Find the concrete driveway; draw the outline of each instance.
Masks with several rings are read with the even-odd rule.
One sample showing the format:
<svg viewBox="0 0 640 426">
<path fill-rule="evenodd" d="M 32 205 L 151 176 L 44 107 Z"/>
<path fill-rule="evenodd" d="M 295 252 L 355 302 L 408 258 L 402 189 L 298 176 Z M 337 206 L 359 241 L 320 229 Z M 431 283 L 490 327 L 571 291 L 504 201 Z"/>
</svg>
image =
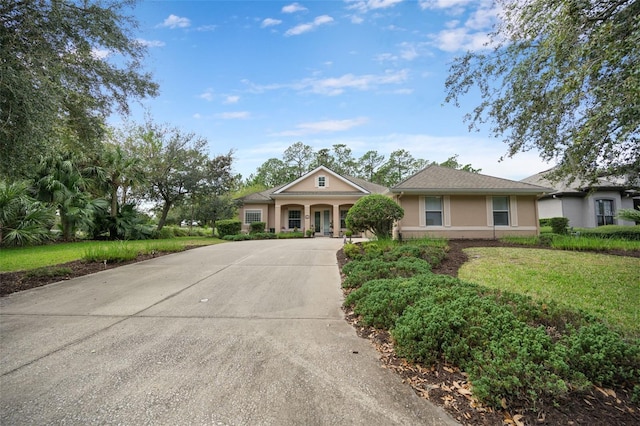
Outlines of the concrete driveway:
<svg viewBox="0 0 640 426">
<path fill-rule="evenodd" d="M 342 300 L 335 254 L 343 241 L 321 238 L 297 240 L 246 241 L 205 247 L 126 266 L 16 294 L 0 299 L 0 424 L 5 425 L 53 424 L 280 425 L 457 425 L 444 411 L 421 399 L 393 373 L 381 368 L 377 353 L 368 341 L 357 337 L 352 327 L 345 322 L 340 308 Z"/>
</svg>

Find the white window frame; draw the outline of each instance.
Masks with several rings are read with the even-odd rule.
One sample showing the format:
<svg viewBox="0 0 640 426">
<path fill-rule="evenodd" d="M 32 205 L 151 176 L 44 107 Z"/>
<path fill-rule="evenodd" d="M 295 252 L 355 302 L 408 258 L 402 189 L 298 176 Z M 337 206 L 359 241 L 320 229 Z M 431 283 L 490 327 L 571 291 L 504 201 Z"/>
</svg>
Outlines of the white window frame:
<svg viewBox="0 0 640 426">
<path fill-rule="evenodd" d="M 504 226 L 506 227 L 511 225 L 511 219 L 510 215 L 511 205 L 511 200 L 510 196 L 491 196 L 491 202 L 492 220 L 494 226 Z M 506 210 L 502 209 L 495 209 L 495 200 L 499 198 L 506 199 Z M 506 217 L 507 223 L 505 224 L 496 224 L 496 213 L 502 214 L 506 213 Z"/>
<path fill-rule="evenodd" d="M 325 175 L 321 175 L 316 178 L 316 187 L 321 189 L 328 188 L 329 186 L 329 180 L 327 176 Z M 321 183 L 322 181 L 322 185 Z"/>
<path fill-rule="evenodd" d="M 262 210 L 258 209 L 248 209 L 244 211 L 244 214 L 245 224 L 249 224 L 257 222 L 262 222 Z M 259 220 L 249 221 L 248 215 L 251 214 L 258 214 Z"/>
<path fill-rule="evenodd" d="M 288 229 L 302 229 L 302 211 L 300 210 L 288 210 L 287 218 L 289 219 L 287 221 Z M 297 226 L 291 226 L 292 222 L 293 221 L 298 221 L 299 225 Z M 299 217 L 292 217 L 292 213 L 297 213 Z"/>
<path fill-rule="evenodd" d="M 440 227 L 444 225 L 444 201 L 442 196 L 424 196 L 424 208 L 425 222 L 425 226 L 430 227 Z M 429 213 L 440 213 L 440 224 L 430 224 L 429 225 L 427 215 L 428 217 Z M 440 207 L 439 210 L 429 210 L 428 203 L 429 199 L 438 199 Z"/>
</svg>

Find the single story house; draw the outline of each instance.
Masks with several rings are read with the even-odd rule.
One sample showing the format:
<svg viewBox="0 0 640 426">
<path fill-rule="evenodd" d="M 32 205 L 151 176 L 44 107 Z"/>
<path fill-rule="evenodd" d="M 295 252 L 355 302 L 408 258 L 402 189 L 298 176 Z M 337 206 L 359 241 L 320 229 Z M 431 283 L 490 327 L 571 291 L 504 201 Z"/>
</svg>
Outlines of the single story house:
<svg viewBox="0 0 640 426">
<path fill-rule="evenodd" d="M 239 214 L 244 232 L 248 231 L 252 222 L 265 222 L 268 229 L 276 232 L 313 229 L 315 235 L 340 237 L 346 229 L 345 220 L 348 211 L 359 198 L 371 194 L 388 194 L 388 188 L 358 178 L 342 176 L 323 166 L 320 166 L 287 184 L 240 198 L 242 205 Z"/>
<path fill-rule="evenodd" d="M 593 228 L 599 226 L 611 224 L 626 225 L 634 225 L 634 222 L 617 219 L 617 212 L 622 209 L 640 209 L 640 193 L 637 188 L 630 185 L 621 179 L 609 178 L 599 178 L 595 184 L 588 185 L 576 180 L 570 184 L 566 181 L 552 182 L 545 176 L 554 169 L 549 169 L 521 180 L 522 182 L 554 188 L 549 192 L 542 195 L 538 201 L 538 212 L 540 218 L 565 217 L 569 219 L 569 226 L 580 228 Z"/>
<path fill-rule="evenodd" d="M 265 222 L 268 229 L 274 232 L 314 229 L 314 235 L 339 237 L 347 230 L 345 220 L 348 210 L 361 197 L 371 194 L 382 194 L 391 197 L 404 208 L 405 216 L 396 226 L 394 234 L 403 238 L 430 236 L 452 238 L 495 238 L 507 235 L 538 235 L 539 229 L 537 198 L 551 188 L 433 165 L 432 164 L 390 189 L 358 178 L 342 176 L 323 166 L 317 168 L 289 183 L 240 198 L 241 204 L 239 215 L 244 231 L 248 231 L 252 222 Z"/>
<path fill-rule="evenodd" d="M 539 225 L 537 205 L 538 197 L 551 189 L 536 185 L 434 165 L 430 165 L 397 185 L 390 189 L 393 198 L 404 208 L 405 214 L 403 219 L 398 222 L 395 232 L 405 238 L 428 236 L 443 237 L 451 239 L 467 239 L 472 238 L 485 239 L 498 238 L 504 236 L 526 236 L 539 234 Z"/>
</svg>

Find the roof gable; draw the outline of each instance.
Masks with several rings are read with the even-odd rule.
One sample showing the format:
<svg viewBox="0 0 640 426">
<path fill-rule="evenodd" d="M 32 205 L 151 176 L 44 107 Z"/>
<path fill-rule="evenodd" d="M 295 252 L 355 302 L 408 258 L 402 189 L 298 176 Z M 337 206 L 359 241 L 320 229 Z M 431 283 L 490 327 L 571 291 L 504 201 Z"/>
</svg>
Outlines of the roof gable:
<svg viewBox="0 0 640 426">
<path fill-rule="evenodd" d="M 272 192 L 272 195 L 280 195 L 288 193 L 316 191 L 321 194 L 325 189 L 318 188 L 315 181 L 318 176 L 324 176 L 328 178 L 329 182 L 326 190 L 333 191 L 334 187 L 338 192 L 356 192 L 369 195 L 370 191 L 364 187 L 342 176 L 323 166 L 320 166 L 315 169 L 307 173 L 295 180 L 283 186 Z M 334 183 L 332 188 L 331 182 L 335 180 L 336 184 Z"/>
<path fill-rule="evenodd" d="M 528 183 L 510 180 L 436 165 L 432 164 L 423 169 L 392 188 L 391 192 L 398 193 L 402 192 L 417 193 L 488 193 L 524 193 L 539 194 L 551 190 L 548 188 Z"/>
</svg>

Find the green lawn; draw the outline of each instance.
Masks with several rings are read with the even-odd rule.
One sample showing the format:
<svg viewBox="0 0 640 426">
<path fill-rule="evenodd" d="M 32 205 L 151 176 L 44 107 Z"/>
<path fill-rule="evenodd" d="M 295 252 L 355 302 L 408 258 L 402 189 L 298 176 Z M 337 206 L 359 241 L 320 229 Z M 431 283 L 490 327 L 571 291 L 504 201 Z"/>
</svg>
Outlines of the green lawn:
<svg viewBox="0 0 640 426">
<path fill-rule="evenodd" d="M 558 301 L 602 317 L 614 328 L 630 335 L 640 336 L 640 258 L 552 250 L 521 248 L 471 248 L 464 250 L 470 260 L 459 270 L 459 278 L 490 287 L 528 295 L 540 299 Z"/>
<path fill-rule="evenodd" d="M 224 241 L 216 238 L 206 237 L 176 237 L 176 238 L 152 240 L 128 241 L 87 241 L 68 243 L 61 243 L 48 245 L 16 248 L 4 248 L 0 250 L 0 272 L 10 272 L 24 270 L 30 270 L 47 266 L 51 266 L 81 259 L 88 253 L 111 247 L 117 247 L 124 244 L 128 248 L 136 249 L 142 252 L 147 252 L 151 250 L 164 251 L 163 247 L 174 247 L 178 245 L 186 246 L 219 244 Z"/>
</svg>

